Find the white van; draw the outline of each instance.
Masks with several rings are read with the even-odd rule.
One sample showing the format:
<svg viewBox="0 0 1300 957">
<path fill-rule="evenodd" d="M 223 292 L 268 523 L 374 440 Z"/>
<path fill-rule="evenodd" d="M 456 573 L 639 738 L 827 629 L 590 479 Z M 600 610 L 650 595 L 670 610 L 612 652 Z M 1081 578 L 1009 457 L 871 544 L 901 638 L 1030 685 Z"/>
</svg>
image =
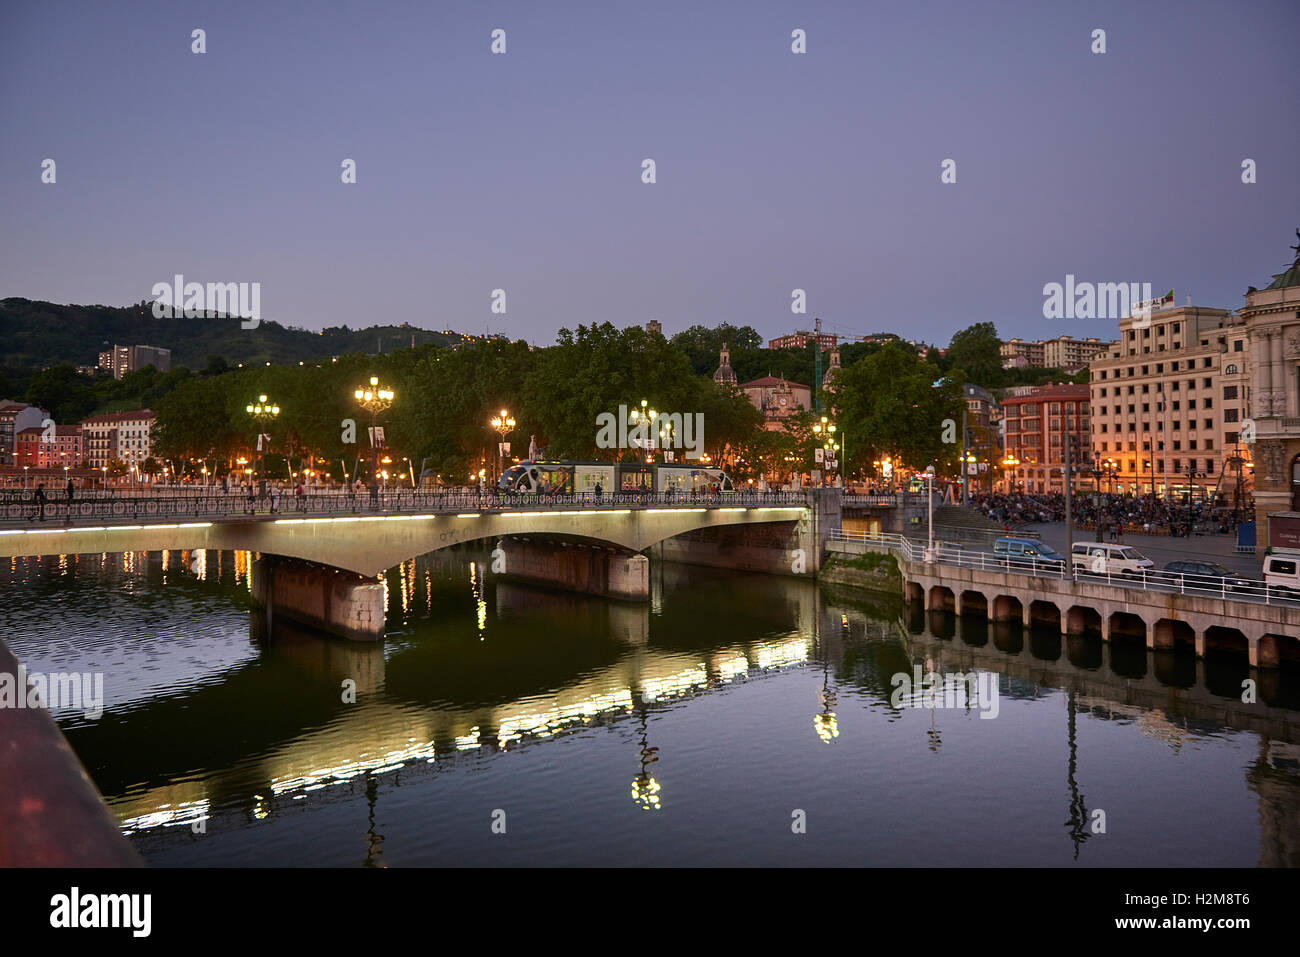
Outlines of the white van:
<svg viewBox="0 0 1300 957">
<path fill-rule="evenodd" d="M 1265 557 L 1263 568 L 1263 575 L 1266 585 L 1276 588 L 1282 588 L 1300 592 L 1300 555 L 1287 553 L 1269 555 Z"/>
<path fill-rule="evenodd" d="M 1130 546 L 1113 543 L 1093 543 L 1075 542 L 1072 547 L 1071 562 L 1074 567 L 1079 568 L 1081 572 L 1099 574 L 1140 574 L 1154 569 L 1154 562 L 1147 558 Z"/>
</svg>

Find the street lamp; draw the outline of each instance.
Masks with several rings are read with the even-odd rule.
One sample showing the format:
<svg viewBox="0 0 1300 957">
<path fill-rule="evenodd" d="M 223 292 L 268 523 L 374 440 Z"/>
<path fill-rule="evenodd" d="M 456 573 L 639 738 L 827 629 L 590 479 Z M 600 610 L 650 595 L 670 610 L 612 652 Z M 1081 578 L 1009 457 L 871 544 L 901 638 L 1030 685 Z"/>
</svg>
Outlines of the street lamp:
<svg viewBox="0 0 1300 957">
<path fill-rule="evenodd" d="M 371 414 L 372 473 L 370 485 L 373 493 L 377 494 L 379 437 L 377 431 L 377 415 L 391 407 L 395 395 L 393 391 L 381 387 L 377 377 L 371 375 L 368 385 L 357 388 L 354 392 L 354 396 L 360 406 Z"/>
<path fill-rule="evenodd" d="M 642 399 L 640 403 L 640 411 L 633 409 L 629 414 L 629 420 L 634 426 L 643 429 L 644 443 L 647 463 L 653 462 L 654 432 L 655 421 L 658 413 L 652 408 L 647 408 L 647 400 Z"/>
<path fill-rule="evenodd" d="M 265 453 L 262 440 L 264 428 L 280 414 L 280 407 L 269 400 L 267 395 L 262 394 L 258 396 L 257 402 L 246 406 L 246 412 L 253 418 L 258 430 L 259 474 L 259 495 L 265 498 L 266 492 L 264 457 Z"/>
<path fill-rule="evenodd" d="M 493 417 L 490 421 L 491 427 L 499 433 L 501 437 L 498 453 L 498 459 L 500 466 L 499 475 L 503 475 L 505 468 L 504 458 L 505 454 L 505 436 L 516 426 L 516 421 L 509 413 L 507 409 L 502 409 L 499 414 Z"/>
<path fill-rule="evenodd" d="M 1008 454 L 1001 462 L 1004 469 L 1012 471 L 1012 478 L 1007 480 L 1008 492 L 1014 491 L 1014 471 L 1022 462 L 1013 454 Z"/>
<path fill-rule="evenodd" d="M 840 447 L 834 441 L 837 426 L 824 415 L 812 427 L 813 433 L 822 439 L 823 453 L 823 460 L 829 458 L 832 464 L 838 461 L 833 453 Z M 825 471 L 829 473 L 832 469 L 828 466 Z"/>
<path fill-rule="evenodd" d="M 927 526 L 928 548 L 925 561 L 930 562 L 935 561 L 934 550 L 933 523 L 933 505 L 932 486 L 935 470 L 933 463 L 927 469 L 925 474 L 927 489 Z"/>
</svg>

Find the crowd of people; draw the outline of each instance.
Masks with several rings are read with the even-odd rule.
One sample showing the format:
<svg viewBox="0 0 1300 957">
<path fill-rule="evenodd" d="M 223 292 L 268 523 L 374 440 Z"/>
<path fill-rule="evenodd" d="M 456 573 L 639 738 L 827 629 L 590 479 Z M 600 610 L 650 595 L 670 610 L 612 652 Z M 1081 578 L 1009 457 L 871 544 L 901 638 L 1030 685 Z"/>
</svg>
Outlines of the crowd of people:
<svg viewBox="0 0 1300 957">
<path fill-rule="evenodd" d="M 1236 508 L 1230 498 L 1221 495 L 1190 502 L 1185 499 L 1169 501 L 1154 495 L 1132 495 L 1077 493 L 1072 497 L 1072 521 L 1080 527 L 1092 527 L 1102 534 L 1122 535 L 1124 530 L 1182 536 L 1206 533 L 1230 533 L 1239 525 L 1254 520 L 1254 505 L 1238 503 Z M 1009 530 L 1025 524 L 1065 521 L 1065 500 L 1063 493 L 981 493 L 971 495 L 969 504 Z"/>
</svg>

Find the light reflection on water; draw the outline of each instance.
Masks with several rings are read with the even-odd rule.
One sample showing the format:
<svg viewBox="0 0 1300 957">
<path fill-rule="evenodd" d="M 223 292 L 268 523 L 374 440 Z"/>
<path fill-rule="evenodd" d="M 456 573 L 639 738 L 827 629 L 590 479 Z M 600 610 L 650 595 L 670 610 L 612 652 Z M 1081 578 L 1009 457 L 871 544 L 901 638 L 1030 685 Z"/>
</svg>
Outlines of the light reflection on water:
<svg viewBox="0 0 1300 957">
<path fill-rule="evenodd" d="M 821 593 L 809 582 L 656 565 L 650 606 L 629 605 L 497 582 L 476 553 L 443 551 L 388 570 L 389 638 L 380 646 L 324 639 L 281 624 L 265 646 L 250 639 L 247 554 L 198 552 L 13 561 L 2 577 L 7 599 L 0 617 L 7 643 L 30 671 L 105 670 L 106 713 L 95 722 L 69 710 L 55 715 L 136 846 L 157 864 L 796 864 L 1239 865 L 1300 863 L 1300 756 L 1294 675 L 1269 676 L 1254 711 L 1210 688 L 1232 687 L 1238 665 L 1168 659 L 967 620 L 933 619 L 863 594 Z M 993 675 L 998 690 L 996 719 L 982 718 L 978 700 L 893 697 L 896 675 L 916 669 Z M 801 812 L 807 833 L 791 831 Z"/>
</svg>

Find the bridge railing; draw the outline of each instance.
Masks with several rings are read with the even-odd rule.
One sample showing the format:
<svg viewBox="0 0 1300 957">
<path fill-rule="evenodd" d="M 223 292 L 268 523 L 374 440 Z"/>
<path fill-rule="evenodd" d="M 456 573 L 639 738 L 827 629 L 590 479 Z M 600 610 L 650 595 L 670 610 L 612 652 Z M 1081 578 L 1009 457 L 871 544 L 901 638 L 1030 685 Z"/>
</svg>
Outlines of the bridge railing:
<svg viewBox="0 0 1300 957">
<path fill-rule="evenodd" d="M 842 496 L 842 504 L 846 506 L 873 507 L 896 507 L 900 501 L 897 493 L 847 493 Z"/>
<path fill-rule="evenodd" d="M 771 492 L 722 492 L 714 494 L 683 492 L 643 493 L 627 492 L 560 495 L 409 489 L 366 490 L 315 490 L 300 496 L 289 493 L 258 494 L 256 490 L 178 490 L 165 494 L 92 495 L 79 492 L 70 500 L 56 493 L 47 494 L 43 506 L 31 493 L 0 495 L 0 526 L 38 526 L 44 523 L 72 525 L 178 521 L 260 515 L 291 517 L 399 513 L 487 513 L 517 510 L 587 510 L 677 508 L 787 507 L 807 505 L 803 493 Z"/>
<path fill-rule="evenodd" d="M 1041 578 L 1068 579 L 1080 584 L 1103 584 L 1114 587 L 1216 598 L 1225 601 L 1241 601 L 1293 607 L 1300 605 L 1300 592 L 1242 576 L 1224 577 L 1152 570 L 1124 571 L 1092 571 L 1089 565 L 1077 563 L 1067 569 L 1064 562 L 1047 562 L 1029 558 L 1019 558 L 979 551 L 947 543 L 937 543 L 931 555 L 927 543 L 895 534 L 872 535 L 868 533 L 838 529 L 828 533 L 828 540 L 858 542 L 869 546 L 898 552 L 907 560 L 953 567 L 966 567 Z"/>
</svg>

